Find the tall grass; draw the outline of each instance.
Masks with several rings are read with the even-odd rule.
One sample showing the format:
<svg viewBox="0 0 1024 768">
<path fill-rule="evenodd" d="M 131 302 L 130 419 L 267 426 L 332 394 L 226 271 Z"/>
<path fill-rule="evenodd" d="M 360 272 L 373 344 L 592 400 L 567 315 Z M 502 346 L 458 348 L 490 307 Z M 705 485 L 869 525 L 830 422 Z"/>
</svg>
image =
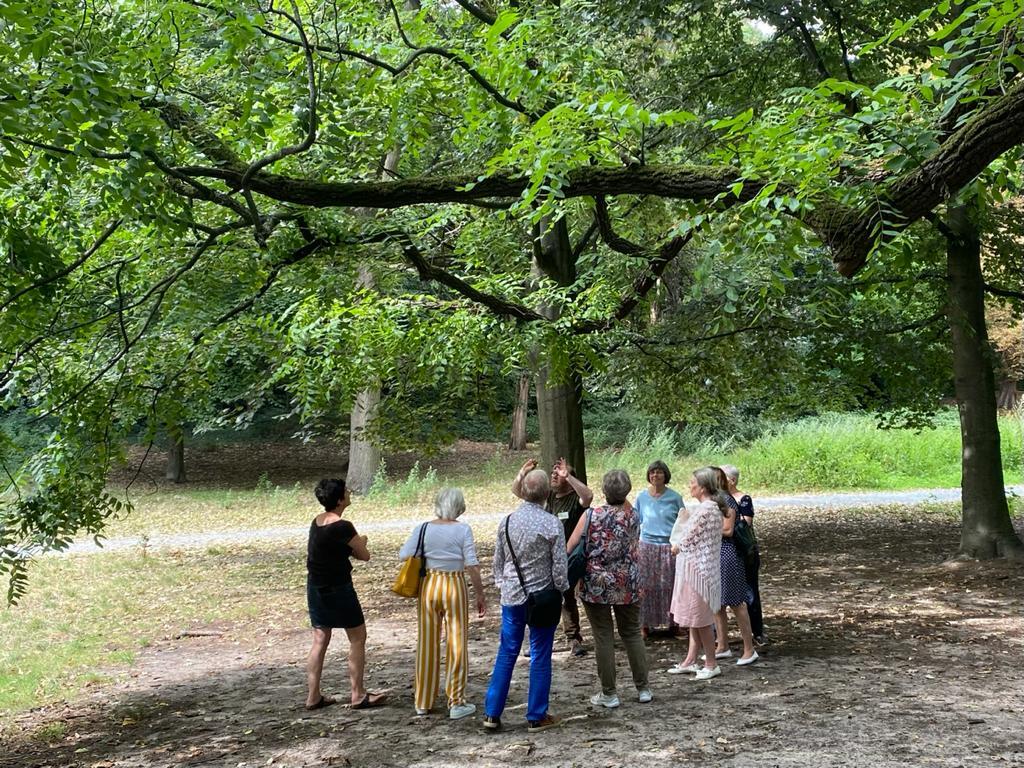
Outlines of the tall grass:
<svg viewBox="0 0 1024 768">
<path fill-rule="evenodd" d="M 644 468 L 653 459 L 662 458 L 679 473 L 704 464 L 733 464 L 740 467 L 743 487 L 779 491 L 850 489 L 895 489 L 957 486 L 960 482 L 961 448 L 959 426 L 955 411 L 939 415 L 934 428 L 919 431 L 904 429 L 879 429 L 872 416 L 860 414 L 834 414 L 791 422 L 759 437 L 748 445 L 730 450 L 729 436 L 712 433 L 692 435 L 686 440 L 669 427 L 653 428 L 646 424 L 635 429 L 619 450 L 596 452 L 593 469 L 622 466 L 636 473 L 634 482 L 642 482 Z M 1014 417 L 1000 417 L 1004 473 L 1008 484 L 1021 481 L 1022 441 L 1021 421 Z"/>
<path fill-rule="evenodd" d="M 879 430 L 870 416 L 836 415 L 793 423 L 776 433 L 730 455 L 729 462 L 745 468 L 747 483 L 770 488 L 807 489 L 849 488 L 892 489 L 923 487 L 956 487 L 961 481 L 961 440 L 956 414 L 944 413 L 934 428 L 922 430 Z M 1007 482 L 1019 482 L 1021 475 L 1021 429 L 1019 420 L 1007 417 L 1000 420 L 1004 472 Z"/>
</svg>

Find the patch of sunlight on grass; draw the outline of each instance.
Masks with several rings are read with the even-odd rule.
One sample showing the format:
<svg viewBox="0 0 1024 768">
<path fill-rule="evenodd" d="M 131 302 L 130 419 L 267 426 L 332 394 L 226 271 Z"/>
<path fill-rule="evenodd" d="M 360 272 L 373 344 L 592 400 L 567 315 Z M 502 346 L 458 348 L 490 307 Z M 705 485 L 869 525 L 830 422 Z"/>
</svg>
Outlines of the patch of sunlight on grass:
<svg viewBox="0 0 1024 768">
<path fill-rule="evenodd" d="M 207 623 L 263 617 L 296 609 L 296 598 L 303 595 L 305 573 L 302 547 L 241 547 L 214 552 L 118 553 L 40 559 L 32 563 L 28 591 L 18 604 L 0 612 L 0 728 L 12 712 L 70 697 L 91 681 L 108 678 L 111 670 L 131 663 L 137 651 L 158 639 L 172 637 L 199 621 Z"/>
</svg>

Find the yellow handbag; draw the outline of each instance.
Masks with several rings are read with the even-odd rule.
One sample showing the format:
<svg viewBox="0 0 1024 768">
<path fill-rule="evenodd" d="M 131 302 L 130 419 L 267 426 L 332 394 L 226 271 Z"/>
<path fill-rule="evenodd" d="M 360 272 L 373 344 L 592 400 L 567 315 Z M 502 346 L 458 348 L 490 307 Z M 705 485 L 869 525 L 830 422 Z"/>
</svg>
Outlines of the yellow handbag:
<svg viewBox="0 0 1024 768">
<path fill-rule="evenodd" d="M 391 588 L 393 592 L 402 597 L 417 598 L 420 588 L 420 584 L 426 572 L 426 561 L 424 549 L 424 542 L 426 523 L 421 525 L 417 545 L 413 555 L 405 560 Z"/>
</svg>

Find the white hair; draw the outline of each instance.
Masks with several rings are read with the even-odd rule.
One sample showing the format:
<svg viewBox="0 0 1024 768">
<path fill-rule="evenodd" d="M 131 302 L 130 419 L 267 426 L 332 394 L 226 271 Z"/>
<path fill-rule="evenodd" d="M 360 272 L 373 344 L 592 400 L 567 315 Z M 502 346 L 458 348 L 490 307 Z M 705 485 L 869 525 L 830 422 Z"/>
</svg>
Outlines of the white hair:
<svg viewBox="0 0 1024 768">
<path fill-rule="evenodd" d="M 455 521 L 465 510 L 465 501 L 463 493 L 460 488 L 444 488 L 438 494 L 435 501 L 435 514 L 437 518 Z"/>
<path fill-rule="evenodd" d="M 720 467 L 727 477 L 734 485 L 738 483 L 740 475 L 738 468 L 733 465 L 728 464 L 719 465 Z"/>
<path fill-rule="evenodd" d="M 547 499 L 550 489 L 548 474 L 544 471 L 539 469 L 534 469 L 527 474 L 523 480 L 521 487 L 524 499 L 527 501 L 539 504 L 543 504 Z"/>
</svg>

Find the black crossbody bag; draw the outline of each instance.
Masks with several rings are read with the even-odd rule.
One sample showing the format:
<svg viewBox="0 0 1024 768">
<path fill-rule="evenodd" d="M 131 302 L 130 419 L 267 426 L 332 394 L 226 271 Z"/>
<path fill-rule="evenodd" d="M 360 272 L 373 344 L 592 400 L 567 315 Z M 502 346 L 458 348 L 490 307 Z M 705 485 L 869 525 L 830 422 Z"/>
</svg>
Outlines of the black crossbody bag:
<svg viewBox="0 0 1024 768">
<path fill-rule="evenodd" d="M 506 519 L 505 531 L 505 537 L 514 566 L 523 591 L 527 598 L 526 603 L 526 622 L 528 626 L 542 628 L 557 626 L 560 619 L 562 603 L 562 593 L 553 586 L 533 593 L 527 592 L 524 578 L 513 548 L 508 528 L 510 520 Z"/>
</svg>

